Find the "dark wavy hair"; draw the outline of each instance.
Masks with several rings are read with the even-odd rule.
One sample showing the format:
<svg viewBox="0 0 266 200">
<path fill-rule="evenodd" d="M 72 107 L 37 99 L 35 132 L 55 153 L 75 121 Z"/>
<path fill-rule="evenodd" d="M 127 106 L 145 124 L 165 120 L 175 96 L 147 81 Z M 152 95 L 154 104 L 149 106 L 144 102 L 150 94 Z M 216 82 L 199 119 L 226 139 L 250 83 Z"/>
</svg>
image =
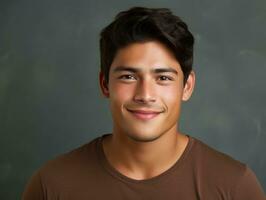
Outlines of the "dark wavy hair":
<svg viewBox="0 0 266 200">
<path fill-rule="evenodd" d="M 128 10 L 124 11 L 117 14 L 114 21 L 102 30 L 100 34 L 100 48 L 101 70 L 104 75 L 105 80 L 107 85 L 109 78 L 109 69 L 118 50 L 132 43 L 152 41 L 159 41 L 168 47 L 174 54 L 177 60 L 180 64 L 184 75 L 184 85 L 192 69 L 193 57 L 193 51 L 194 37 L 188 29 L 186 23 L 181 20 L 180 17 L 173 15 L 171 11 L 167 8 L 155 8 L 133 7 Z"/>
</svg>

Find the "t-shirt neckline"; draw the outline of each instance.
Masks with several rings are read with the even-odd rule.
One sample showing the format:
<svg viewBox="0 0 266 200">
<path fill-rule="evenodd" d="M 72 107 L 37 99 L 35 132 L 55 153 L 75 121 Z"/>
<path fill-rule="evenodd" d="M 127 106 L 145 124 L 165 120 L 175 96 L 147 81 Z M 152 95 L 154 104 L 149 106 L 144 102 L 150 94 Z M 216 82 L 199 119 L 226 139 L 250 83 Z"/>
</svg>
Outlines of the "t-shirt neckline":
<svg viewBox="0 0 266 200">
<path fill-rule="evenodd" d="M 188 143 L 185 148 L 185 149 L 179 159 L 169 168 L 165 171 L 158 175 L 151 178 L 139 180 L 128 177 L 121 173 L 112 166 L 107 159 L 104 152 L 102 142 L 104 137 L 111 135 L 111 133 L 110 133 L 102 135 L 98 138 L 96 146 L 98 156 L 101 163 L 105 170 L 116 179 L 119 179 L 125 182 L 139 184 L 143 183 L 144 184 L 159 182 L 163 181 L 163 179 L 167 179 L 167 177 L 171 175 L 176 169 L 183 165 L 192 147 L 194 142 L 194 138 L 189 135 L 185 134 L 189 137 Z"/>
</svg>

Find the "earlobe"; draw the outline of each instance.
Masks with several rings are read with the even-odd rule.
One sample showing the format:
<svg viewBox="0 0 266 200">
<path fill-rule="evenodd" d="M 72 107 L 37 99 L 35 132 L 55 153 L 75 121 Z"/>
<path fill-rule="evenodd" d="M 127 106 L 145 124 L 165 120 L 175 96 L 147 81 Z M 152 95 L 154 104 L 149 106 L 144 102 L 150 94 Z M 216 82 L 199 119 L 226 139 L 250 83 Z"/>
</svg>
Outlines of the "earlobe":
<svg viewBox="0 0 266 200">
<path fill-rule="evenodd" d="M 104 77 L 104 75 L 101 71 L 99 74 L 99 80 L 102 93 L 104 97 L 108 98 L 109 97 L 109 93 L 108 86 Z"/>
<path fill-rule="evenodd" d="M 183 91 L 182 100 L 185 101 L 189 100 L 189 99 L 191 96 L 193 92 L 195 84 L 195 72 L 192 70 L 187 80 Z"/>
</svg>

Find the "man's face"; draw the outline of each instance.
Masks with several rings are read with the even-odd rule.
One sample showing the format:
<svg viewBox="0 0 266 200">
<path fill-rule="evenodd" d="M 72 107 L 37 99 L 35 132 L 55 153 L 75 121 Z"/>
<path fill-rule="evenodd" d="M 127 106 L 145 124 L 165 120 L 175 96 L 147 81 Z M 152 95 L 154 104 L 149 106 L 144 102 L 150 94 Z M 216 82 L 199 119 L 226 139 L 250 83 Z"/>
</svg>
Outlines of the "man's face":
<svg viewBox="0 0 266 200">
<path fill-rule="evenodd" d="M 184 76 L 179 63 L 175 58 L 171 51 L 165 47 L 162 43 L 155 41 L 141 43 L 133 43 L 119 50 L 116 55 L 110 68 L 108 88 L 103 85 L 104 76 L 101 73 L 100 77 L 101 87 L 104 94 L 110 101 L 110 107 L 113 119 L 114 132 L 123 137 L 128 137 L 136 141 L 142 142 L 153 141 L 169 131 L 176 131 L 181 108 L 181 101 L 189 99 L 193 89 L 194 83 L 194 72 L 192 72 L 184 89 L 183 80 Z"/>
</svg>

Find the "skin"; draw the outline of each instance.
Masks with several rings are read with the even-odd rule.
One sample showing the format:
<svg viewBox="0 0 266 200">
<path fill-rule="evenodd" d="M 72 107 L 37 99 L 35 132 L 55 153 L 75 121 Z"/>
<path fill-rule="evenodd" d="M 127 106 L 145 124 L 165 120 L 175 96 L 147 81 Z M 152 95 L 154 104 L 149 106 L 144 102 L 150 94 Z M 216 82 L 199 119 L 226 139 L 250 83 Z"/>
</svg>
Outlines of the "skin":
<svg viewBox="0 0 266 200">
<path fill-rule="evenodd" d="M 188 143 L 188 137 L 178 131 L 178 124 L 181 108 L 182 101 L 187 101 L 192 94 L 195 83 L 195 75 L 194 71 L 191 72 L 185 85 L 183 85 L 183 73 L 180 65 L 170 50 L 163 44 L 157 41 L 150 41 L 143 43 L 133 43 L 119 50 L 116 55 L 111 65 L 109 75 L 109 81 L 106 85 L 102 71 L 99 76 L 102 93 L 109 100 L 113 121 L 113 131 L 111 136 L 105 138 L 103 142 L 103 148 L 107 159 L 112 166 L 123 175 L 136 180 L 148 179 L 156 176 L 164 172 L 174 165 L 183 153 Z M 161 112 L 155 117 L 148 120 L 137 118 L 130 110 L 151 110 Z M 154 71 L 159 68 L 170 68 L 178 73 L 170 72 Z M 130 70 L 125 70 L 125 67 L 130 68 Z"/>
</svg>

